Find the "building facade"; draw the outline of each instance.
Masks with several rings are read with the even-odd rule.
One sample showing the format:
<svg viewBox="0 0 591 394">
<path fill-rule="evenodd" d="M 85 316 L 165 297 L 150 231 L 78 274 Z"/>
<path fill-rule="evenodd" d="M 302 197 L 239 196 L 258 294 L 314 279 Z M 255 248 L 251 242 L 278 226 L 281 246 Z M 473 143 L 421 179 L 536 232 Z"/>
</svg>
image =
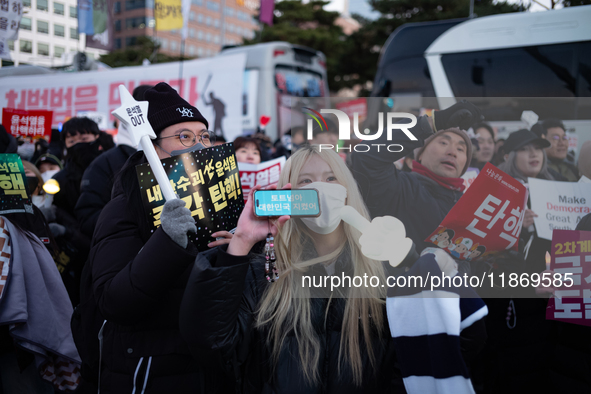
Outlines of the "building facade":
<svg viewBox="0 0 591 394">
<path fill-rule="evenodd" d="M 74 54 L 80 50 L 95 58 L 106 51 L 84 47 L 85 38 L 83 34 L 80 38 L 78 32 L 77 9 L 77 0 L 22 0 L 24 11 L 21 21 L 17 40 L 8 42 L 13 65 L 26 64 L 49 67 L 57 67 L 72 64 Z M 3 61 L 4 66 L 10 62 Z"/>
<path fill-rule="evenodd" d="M 219 52 L 223 45 L 234 45 L 242 43 L 244 38 L 253 38 L 259 24 L 254 17 L 259 4 L 237 2 L 236 0 L 191 0 L 191 7 L 189 15 L 187 38 L 185 42 L 184 57 L 189 58 L 213 56 Z M 156 31 L 153 15 L 154 0 L 120 0 L 114 2 L 114 25 L 115 49 L 121 49 L 134 45 L 138 37 L 149 36 L 156 40 L 160 43 L 160 52 L 171 56 L 181 56 L 181 30 L 169 31 Z"/>
</svg>

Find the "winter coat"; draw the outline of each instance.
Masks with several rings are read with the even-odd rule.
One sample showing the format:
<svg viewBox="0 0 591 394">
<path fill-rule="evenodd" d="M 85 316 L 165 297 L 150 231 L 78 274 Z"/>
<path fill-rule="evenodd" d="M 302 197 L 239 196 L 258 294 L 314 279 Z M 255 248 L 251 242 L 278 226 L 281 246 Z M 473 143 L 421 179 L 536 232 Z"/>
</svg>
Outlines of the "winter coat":
<svg viewBox="0 0 591 394">
<path fill-rule="evenodd" d="M 158 393 L 203 393 L 216 391 L 205 387 L 205 376 L 215 380 L 215 373 L 205 374 L 192 358 L 186 343 L 180 335 L 178 321 L 181 300 L 197 251 L 191 243 L 186 249 L 179 246 L 160 228 L 146 237 L 138 218 L 132 214 L 125 196 L 120 194 L 107 204 L 99 217 L 88 262 L 91 266 L 92 288 L 98 309 L 105 320 L 100 393 L 129 393 L 133 392 Z"/>
<path fill-rule="evenodd" d="M 339 376 L 339 348 L 346 298 L 333 298 L 330 303 L 328 298 L 311 298 L 312 324 L 320 341 L 319 384 L 309 384 L 304 377 L 300 364 L 298 343 L 293 333 L 288 334 L 276 364 L 271 359 L 271 349 L 267 341 L 267 330 L 254 328 L 257 308 L 267 286 L 277 285 L 264 280 L 263 260 L 252 256 L 231 256 L 220 249 L 216 258 L 209 261 L 201 260 L 196 263 L 188 283 L 181 309 L 181 331 L 196 359 L 204 365 L 218 364 L 225 369 L 229 381 L 235 381 L 236 393 L 404 393 L 401 376 L 397 367 L 393 344 L 387 325 L 386 314 L 384 310 L 384 325 L 381 340 L 376 334 L 372 337 L 377 367 L 375 373 L 370 364 L 367 352 L 362 345 L 363 381 L 361 387 L 354 385 L 348 364 L 342 364 Z"/>
<path fill-rule="evenodd" d="M 75 207 L 75 212 L 81 231 L 86 235 L 91 238 L 93 234 L 99 215 L 103 208 L 111 199 L 112 190 L 115 176 L 121 169 L 127 160 L 136 150 L 130 146 L 124 145 L 120 145 L 115 148 L 109 150 L 95 159 L 85 171 L 80 184 L 80 196 Z"/>
<path fill-rule="evenodd" d="M 577 167 L 569 163 L 565 160 L 561 159 L 552 159 L 548 158 L 548 168 L 554 171 L 559 174 L 563 179 L 556 179 L 561 180 L 572 182 L 577 182 L 580 177 L 579 172 Z"/>
<path fill-rule="evenodd" d="M 396 140 L 399 134 L 394 133 L 392 142 L 385 140 L 386 132 L 374 143 L 388 145 L 398 143 L 404 147 L 404 151 L 397 153 L 389 152 L 385 147 L 381 147 L 379 153 L 374 149 L 370 152 L 352 152 L 352 172 L 358 184 L 372 218 L 383 216 L 393 216 L 402 221 L 406 230 L 406 236 L 412 239 L 416 246 L 419 253 L 425 248 L 432 245 L 424 241 L 439 225 L 463 194 L 461 191 L 451 190 L 440 185 L 428 178 L 413 172 L 409 173 L 398 170 L 393 163 L 423 143 L 423 139 L 429 136 L 415 133 L 419 141 L 410 141 L 404 134 Z"/>
</svg>

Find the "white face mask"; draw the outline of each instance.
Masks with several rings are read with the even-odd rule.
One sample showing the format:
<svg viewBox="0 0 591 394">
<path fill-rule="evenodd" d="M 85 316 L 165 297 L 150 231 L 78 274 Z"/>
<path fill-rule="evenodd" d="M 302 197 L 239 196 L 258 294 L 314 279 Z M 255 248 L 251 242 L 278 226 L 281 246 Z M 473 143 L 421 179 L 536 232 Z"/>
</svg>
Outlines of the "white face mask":
<svg viewBox="0 0 591 394">
<path fill-rule="evenodd" d="M 319 234 L 329 234 L 336 230 L 341 221 L 340 211 L 345 205 L 347 194 L 347 190 L 344 186 L 335 183 L 319 182 L 315 182 L 302 187 L 302 189 L 312 188 L 318 190 L 319 194 L 320 208 L 321 214 L 317 217 L 313 217 L 301 218 L 304 224 L 312 231 Z"/>
<path fill-rule="evenodd" d="M 31 198 L 34 205 L 38 207 L 42 207 L 44 205 L 45 201 L 45 196 L 41 195 L 33 195 Z"/>
<path fill-rule="evenodd" d="M 54 175 L 60 171 L 61 170 L 50 170 L 41 174 L 42 177 L 44 182 L 46 182 L 54 176 L 52 175 Z"/>
</svg>

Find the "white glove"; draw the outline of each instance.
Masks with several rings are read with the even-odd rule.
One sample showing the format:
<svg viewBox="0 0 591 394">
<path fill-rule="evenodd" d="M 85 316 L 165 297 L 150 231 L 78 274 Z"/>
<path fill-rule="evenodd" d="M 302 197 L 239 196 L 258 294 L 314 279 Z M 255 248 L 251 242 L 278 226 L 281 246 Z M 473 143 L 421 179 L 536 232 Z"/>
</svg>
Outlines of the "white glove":
<svg viewBox="0 0 591 394">
<path fill-rule="evenodd" d="M 396 267 L 405 259 L 412 247 L 413 243 L 411 239 L 406 237 L 405 228 L 401 221 L 394 217 L 388 216 L 374 218 L 371 223 L 350 206 L 346 206 L 341 209 L 341 217 L 343 221 L 356 228 L 362 233 L 359 242 L 362 248 L 362 253 L 369 258 L 380 261 L 389 261 L 391 266 Z"/>
</svg>

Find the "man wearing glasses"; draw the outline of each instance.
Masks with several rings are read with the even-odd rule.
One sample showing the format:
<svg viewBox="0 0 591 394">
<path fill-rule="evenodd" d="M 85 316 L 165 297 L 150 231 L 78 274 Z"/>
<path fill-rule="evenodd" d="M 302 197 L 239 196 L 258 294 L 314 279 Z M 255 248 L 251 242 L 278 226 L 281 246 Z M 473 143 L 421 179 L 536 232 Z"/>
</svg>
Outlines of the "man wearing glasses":
<svg viewBox="0 0 591 394">
<path fill-rule="evenodd" d="M 546 148 L 546 152 L 548 159 L 548 167 L 563 176 L 567 181 L 576 182 L 580 179 L 578 169 L 572 164 L 566 161 L 569 145 L 569 138 L 566 134 L 565 127 L 562 121 L 555 119 L 547 119 L 541 123 L 541 127 L 537 128 L 541 137 L 550 141 L 550 147 Z"/>
</svg>

